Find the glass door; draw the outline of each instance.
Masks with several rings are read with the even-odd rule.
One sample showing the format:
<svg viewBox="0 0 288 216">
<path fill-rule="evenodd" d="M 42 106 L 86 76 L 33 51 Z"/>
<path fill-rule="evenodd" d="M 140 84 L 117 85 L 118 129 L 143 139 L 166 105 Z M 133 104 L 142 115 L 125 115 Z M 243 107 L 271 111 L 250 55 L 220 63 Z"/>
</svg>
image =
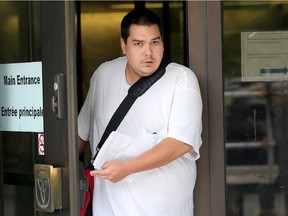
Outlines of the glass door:
<svg viewBox="0 0 288 216">
<path fill-rule="evenodd" d="M 223 15 L 223 64 L 225 119 L 226 178 L 226 215 L 234 216 L 283 216 L 287 215 L 287 199 L 288 161 L 286 156 L 288 148 L 287 142 L 288 96 L 287 68 L 288 56 L 287 50 L 288 42 L 288 25 L 287 21 L 288 11 L 288 3 L 283 1 L 231 1 L 222 3 Z"/>
<path fill-rule="evenodd" d="M 76 125 L 77 112 L 76 95 L 77 90 L 76 86 L 75 51 L 75 22 L 74 3 L 65 1 L 53 2 L 29 1 L 0 1 L 0 38 L 1 42 L 0 51 L 0 129 L 0 215 L 7 216 L 29 215 L 52 215 L 79 215 L 79 197 L 78 192 L 79 184 L 77 164 L 78 160 L 76 137 L 77 132 Z M 61 201 L 54 202 L 55 194 L 51 187 L 56 170 L 60 171 L 60 180 L 53 185 L 61 186 L 58 195 Z M 35 164 L 48 165 L 51 172 L 43 173 L 35 171 Z"/>
<path fill-rule="evenodd" d="M 41 61 L 41 45 L 40 2 L 26 2 L 0 1 L 0 21 L 1 25 L 0 34 L 0 39 L 1 43 L 0 52 L 1 99 L 0 142 L 1 182 L 1 215 L 20 215 L 25 212 L 29 215 L 34 215 L 33 188 L 34 184 L 33 171 L 33 164 L 42 160 L 42 156 L 38 155 L 37 148 L 38 135 L 43 133 L 43 117 L 35 117 L 35 121 L 41 121 L 35 129 L 31 126 L 27 125 L 28 116 L 22 117 L 24 122 L 21 121 L 20 110 L 32 108 L 31 99 L 27 103 L 24 101 L 17 103 L 14 99 L 18 97 L 16 92 L 18 87 L 30 95 L 31 91 L 25 88 L 29 85 L 18 85 L 17 75 L 23 78 L 22 71 L 17 70 L 17 66 L 24 67 L 26 63 L 31 67 Z M 34 95 L 38 105 L 42 104 L 42 84 L 37 83 L 34 87 L 41 92 Z M 42 76 L 41 71 L 37 70 L 34 76 Z M 11 114 L 8 109 L 17 110 L 17 113 Z M 8 67 L 11 67 L 11 72 L 8 71 Z"/>
</svg>

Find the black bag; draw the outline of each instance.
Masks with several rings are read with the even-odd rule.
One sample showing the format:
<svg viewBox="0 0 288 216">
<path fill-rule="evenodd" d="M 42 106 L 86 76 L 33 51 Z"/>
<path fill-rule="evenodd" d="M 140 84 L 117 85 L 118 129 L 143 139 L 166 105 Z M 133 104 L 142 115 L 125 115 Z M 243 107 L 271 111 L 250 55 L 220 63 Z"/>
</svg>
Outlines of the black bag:
<svg viewBox="0 0 288 216">
<path fill-rule="evenodd" d="M 80 174 L 85 177 L 80 180 L 80 192 L 82 187 L 85 192 L 83 196 L 85 201 L 81 202 L 82 203 L 80 211 L 80 216 L 92 216 L 92 201 L 94 186 L 94 177 L 90 175 L 90 171 L 94 169 L 93 162 L 96 158 L 98 153 L 108 137 L 112 131 L 116 130 L 127 113 L 137 98 L 143 94 L 159 79 L 164 75 L 166 66 L 170 63 L 163 58 L 159 67 L 152 75 L 145 77 L 141 78 L 128 89 L 128 94 L 121 103 L 113 115 L 108 124 L 104 132 L 98 145 L 97 144 L 96 152 L 93 158 L 91 163 L 83 171 L 83 165 L 80 161 Z M 87 187 L 84 187 L 86 183 Z"/>
</svg>

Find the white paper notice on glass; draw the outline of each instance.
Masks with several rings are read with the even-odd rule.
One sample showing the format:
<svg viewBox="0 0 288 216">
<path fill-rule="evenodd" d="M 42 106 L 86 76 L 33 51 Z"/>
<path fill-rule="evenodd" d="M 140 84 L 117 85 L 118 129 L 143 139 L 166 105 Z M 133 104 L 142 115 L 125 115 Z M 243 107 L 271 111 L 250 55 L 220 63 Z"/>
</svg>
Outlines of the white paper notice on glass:
<svg viewBox="0 0 288 216">
<path fill-rule="evenodd" d="M 22 63 L 16 63 L 0 64 L 0 131 L 32 132 L 43 132 L 44 123 L 43 94 L 42 67 L 42 62 L 26 62 Z"/>
<path fill-rule="evenodd" d="M 287 50 L 288 42 L 288 31 L 272 31 L 268 32 L 241 32 L 241 52 L 242 62 L 241 60 L 242 81 L 277 81 L 288 80 L 288 54 Z"/>
<path fill-rule="evenodd" d="M 109 136 L 103 145 L 95 160 L 93 164 L 95 169 L 97 170 L 102 169 L 102 166 L 107 162 L 111 160 L 130 160 L 142 154 L 148 150 L 149 150 L 149 145 L 144 145 L 146 144 L 134 138 L 118 132 L 114 131 L 109 135 Z M 132 181 L 132 179 L 133 175 L 129 175 L 129 176 L 124 179 L 130 182 Z"/>
</svg>

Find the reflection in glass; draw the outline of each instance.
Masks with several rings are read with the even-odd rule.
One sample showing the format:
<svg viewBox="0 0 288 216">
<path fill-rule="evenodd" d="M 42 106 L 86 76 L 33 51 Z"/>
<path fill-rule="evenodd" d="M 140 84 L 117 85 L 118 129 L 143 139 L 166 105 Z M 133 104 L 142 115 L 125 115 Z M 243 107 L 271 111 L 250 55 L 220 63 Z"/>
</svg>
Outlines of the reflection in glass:
<svg viewBox="0 0 288 216">
<path fill-rule="evenodd" d="M 226 160 L 226 216 L 283 216 L 288 213 L 287 208 L 288 157 L 286 155 L 288 148 L 287 124 L 288 120 L 288 80 L 260 82 L 243 82 L 241 79 L 241 32 L 280 31 L 288 31 L 288 4 L 284 2 L 272 1 L 265 1 L 261 2 L 255 1 L 246 2 L 240 1 L 223 2 L 223 55 L 224 77 L 225 85 L 224 89 L 225 103 L 225 138 Z"/>
</svg>

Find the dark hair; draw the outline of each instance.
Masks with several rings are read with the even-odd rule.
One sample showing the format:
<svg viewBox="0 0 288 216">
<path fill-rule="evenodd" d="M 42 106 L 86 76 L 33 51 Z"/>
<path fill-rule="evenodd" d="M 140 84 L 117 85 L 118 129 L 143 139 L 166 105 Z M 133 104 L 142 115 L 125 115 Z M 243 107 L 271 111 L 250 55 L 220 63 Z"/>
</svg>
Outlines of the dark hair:
<svg viewBox="0 0 288 216">
<path fill-rule="evenodd" d="M 132 24 L 148 26 L 155 24 L 157 24 L 158 25 L 161 36 L 162 38 L 162 27 L 160 19 L 155 13 L 148 9 L 144 8 L 139 9 L 139 8 L 131 11 L 127 14 L 126 14 L 122 20 L 121 25 L 121 36 L 124 40 L 126 44 L 129 34 L 130 27 Z"/>
</svg>

